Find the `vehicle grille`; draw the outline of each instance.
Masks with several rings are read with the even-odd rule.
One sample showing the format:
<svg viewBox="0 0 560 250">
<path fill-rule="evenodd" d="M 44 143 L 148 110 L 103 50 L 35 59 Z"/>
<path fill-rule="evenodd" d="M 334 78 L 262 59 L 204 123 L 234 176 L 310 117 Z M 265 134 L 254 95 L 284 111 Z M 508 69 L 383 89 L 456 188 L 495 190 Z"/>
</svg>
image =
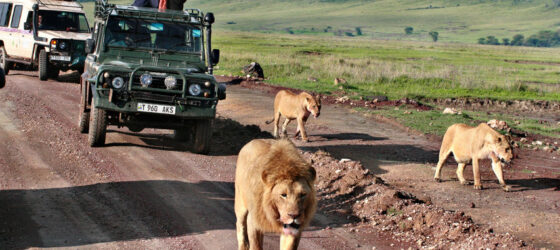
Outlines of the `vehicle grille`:
<svg viewBox="0 0 560 250">
<path fill-rule="evenodd" d="M 157 77 L 153 77 L 152 80 L 152 84 L 148 87 L 152 88 L 163 89 L 167 89 L 164 82 L 165 78 Z M 135 75 L 132 82 L 133 86 L 140 87 L 141 87 L 140 80 L 140 75 L 135 74 Z M 178 78 L 177 80 L 177 84 L 175 88 L 172 90 L 182 90 L 183 80 Z"/>
</svg>

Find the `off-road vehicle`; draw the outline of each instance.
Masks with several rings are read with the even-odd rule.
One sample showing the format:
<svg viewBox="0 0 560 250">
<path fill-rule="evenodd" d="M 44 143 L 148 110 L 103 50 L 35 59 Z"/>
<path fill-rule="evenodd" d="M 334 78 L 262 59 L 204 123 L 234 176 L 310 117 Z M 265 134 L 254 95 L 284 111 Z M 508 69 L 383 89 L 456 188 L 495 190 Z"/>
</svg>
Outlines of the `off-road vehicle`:
<svg viewBox="0 0 560 250">
<path fill-rule="evenodd" d="M 90 29 L 81 4 L 73 1 L 43 0 L 0 0 L 0 65 L 4 70 L 6 74 L 16 65 L 22 65 L 32 69 L 39 69 L 39 79 L 58 78 L 59 71 L 76 70 L 83 72 L 85 56 L 85 40 L 91 36 Z"/>
<path fill-rule="evenodd" d="M 107 125 L 124 126 L 135 133 L 148 128 L 174 129 L 176 139 L 192 141 L 192 152 L 205 153 L 209 151 L 212 132 L 212 122 L 215 117 L 218 100 L 225 99 L 225 85 L 219 85 L 212 74 L 213 68 L 219 59 L 219 50 L 211 50 L 211 26 L 215 19 L 211 12 L 204 15 L 199 9 L 171 10 L 115 5 L 102 0 L 98 0 L 95 5 L 95 16 L 93 39 L 86 40 L 86 52 L 85 71 L 81 78 L 81 96 L 79 130 L 84 133 L 89 132 L 89 146 L 104 146 Z"/>
</svg>

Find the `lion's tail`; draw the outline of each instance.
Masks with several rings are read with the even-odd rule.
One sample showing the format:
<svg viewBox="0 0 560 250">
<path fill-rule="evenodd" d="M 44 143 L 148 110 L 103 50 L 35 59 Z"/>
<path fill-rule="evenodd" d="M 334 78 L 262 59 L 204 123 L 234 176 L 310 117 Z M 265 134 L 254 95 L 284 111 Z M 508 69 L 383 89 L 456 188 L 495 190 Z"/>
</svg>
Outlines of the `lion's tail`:
<svg viewBox="0 0 560 250">
<path fill-rule="evenodd" d="M 270 120 L 265 121 L 266 124 L 269 124 L 273 122 L 274 121 L 274 117 Z"/>
</svg>

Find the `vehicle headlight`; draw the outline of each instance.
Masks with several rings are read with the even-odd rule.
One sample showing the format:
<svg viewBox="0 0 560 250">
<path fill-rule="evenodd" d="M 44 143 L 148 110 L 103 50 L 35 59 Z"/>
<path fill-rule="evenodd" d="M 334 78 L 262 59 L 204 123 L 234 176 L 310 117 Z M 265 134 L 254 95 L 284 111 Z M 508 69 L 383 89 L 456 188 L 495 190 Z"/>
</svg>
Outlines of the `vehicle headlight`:
<svg viewBox="0 0 560 250">
<path fill-rule="evenodd" d="M 201 92 L 201 89 L 200 85 L 196 84 L 191 84 L 188 89 L 189 93 L 194 96 L 198 96 Z"/>
<path fill-rule="evenodd" d="M 59 45 L 58 45 L 61 50 L 65 50 L 67 47 L 67 43 L 65 42 L 60 42 Z"/>
<path fill-rule="evenodd" d="M 176 87 L 177 80 L 175 76 L 167 76 L 164 81 L 164 83 L 167 89 L 172 89 Z"/>
<path fill-rule="evenodd" d="M 121 77 L 115 77 L 112 81 L 111 83 L 113 87 L 113 88 L 118 89 L 122 88 L 124 85 L 124 79 Z"/>
<path fill-rule="evenodd" d="M 149 86 L 152 82 L 152 76 L 150 74 L 146 73 L 144 74 L 142 74 L 140 78 L 140 82 L 143 87 L 145 87 Z"/>
</svg>

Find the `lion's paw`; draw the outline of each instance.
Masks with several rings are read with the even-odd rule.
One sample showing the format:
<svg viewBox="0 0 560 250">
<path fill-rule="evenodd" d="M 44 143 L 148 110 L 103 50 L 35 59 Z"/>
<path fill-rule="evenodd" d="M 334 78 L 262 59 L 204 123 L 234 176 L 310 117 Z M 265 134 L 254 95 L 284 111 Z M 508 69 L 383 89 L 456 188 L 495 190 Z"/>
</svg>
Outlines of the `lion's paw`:
<svg viewBox="0 0 560 250">
<path fill-rule="evenodd" d="M 502 189 L 506 192 L 512 191 L 511 190 L 511 186 L 507 185 L 503 185 L 505 186 L 502 186 Z"/>
<path fill-rule="evenodd" d="M 474 189 L 478 190 L 482 190 L 482 185 L 476 185 L 475 183 L 474 188 Z"/>
<path fill-rule="evenodd" d="M 435 181 L 439 183 L 439 182 L 443 182 L 442 181 L 441 179 L 436 177 L 437 178 L 434 178 Z"/>
</svg>

